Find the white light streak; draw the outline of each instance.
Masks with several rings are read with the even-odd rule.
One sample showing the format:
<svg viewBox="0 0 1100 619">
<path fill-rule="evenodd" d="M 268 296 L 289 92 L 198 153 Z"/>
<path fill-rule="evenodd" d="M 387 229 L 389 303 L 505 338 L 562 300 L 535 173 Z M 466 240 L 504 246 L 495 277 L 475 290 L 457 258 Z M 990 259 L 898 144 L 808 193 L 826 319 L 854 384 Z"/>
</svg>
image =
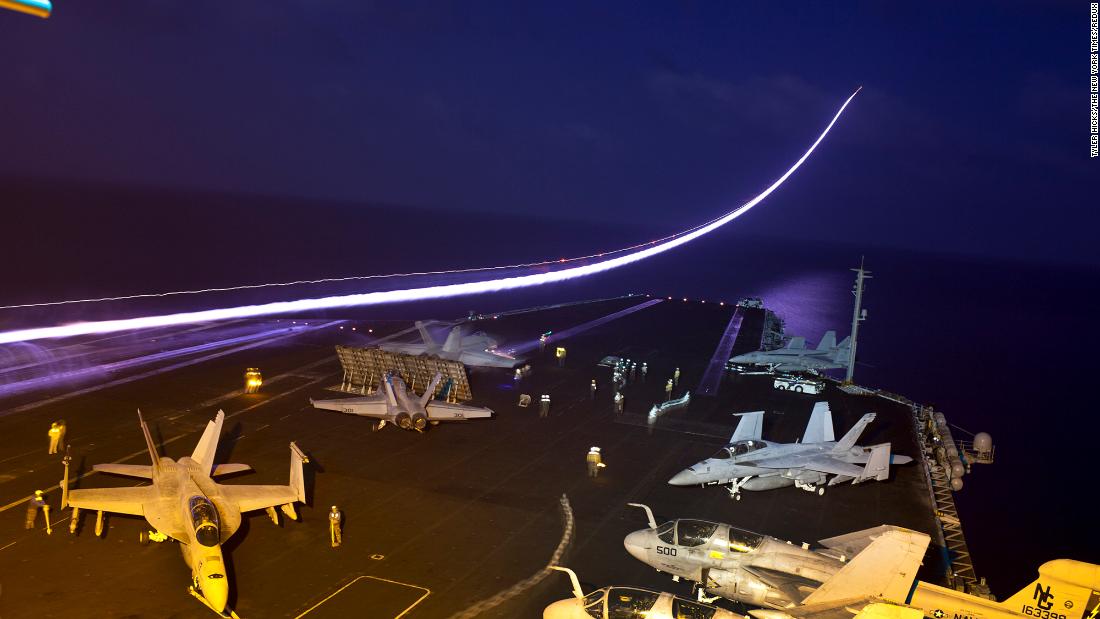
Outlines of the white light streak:
<svg viewBox="0 0 1100 619">
<path fill-rule="evenodd" d="M 362 306 L 435 299 L 523 288 L 559 282 L 604 272 L 637 262 L 688 243 L 734 220 L 761 202 L 777 189 L 805 162 L 833 127 L 851 101 L 860 92 L 861 86 L 847 99 L 815 141 L 787 171 L 768 187 L 748 202 L 716 219 L 660 240 L 583 258 L 588 259 L 635 250 L 630 253 L 590 264 L 542 273 L 462 283 L 289 301 L 134 318 L 78 323 L 66 325 L 18 330 L 0 333 L 0 344 L 5 343 L 187 324 L 206 321 L 242 318 L 353 306 Z M 576 261 L 582 258 L 573 258 L 519 266 L 533 266 Z M 118 299 L 186 293 L 182 292 L 114 298 Z M 492 267 L 488 269 L 470 269 L 465 271 L 492 270 L 511 267 Z M 343 278 L 331 280 L 316 280 L 312 283 L 360 278 Z M 293 285 L 289 283 L 247 286 Z M 445 273 L 464 271 L 439 271 Z"/>
</svg>

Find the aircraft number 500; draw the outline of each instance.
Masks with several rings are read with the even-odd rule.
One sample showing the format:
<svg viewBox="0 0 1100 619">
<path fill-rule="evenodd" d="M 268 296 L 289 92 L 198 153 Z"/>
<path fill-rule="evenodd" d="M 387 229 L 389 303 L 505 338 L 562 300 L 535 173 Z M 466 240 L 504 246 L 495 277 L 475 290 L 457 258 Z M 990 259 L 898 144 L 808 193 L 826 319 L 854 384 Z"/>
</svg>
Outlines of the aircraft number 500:
<svg viewBox="0 0 1100 619">
<path fill-rule="evenodd" d="M 658 554 L 661 554 L 671 556 L 677 556 L 677 549 L 673 548 L 662 547 L 658 545 L 656 548 Z"/>
<path fill-rule="evenodd" d="M 1026 604 L 1022 609 L 1023 614 L 1029 615 L 1041 619 L 1067 619 L 1066 615 L 1040 609 Z"/>
</svg>

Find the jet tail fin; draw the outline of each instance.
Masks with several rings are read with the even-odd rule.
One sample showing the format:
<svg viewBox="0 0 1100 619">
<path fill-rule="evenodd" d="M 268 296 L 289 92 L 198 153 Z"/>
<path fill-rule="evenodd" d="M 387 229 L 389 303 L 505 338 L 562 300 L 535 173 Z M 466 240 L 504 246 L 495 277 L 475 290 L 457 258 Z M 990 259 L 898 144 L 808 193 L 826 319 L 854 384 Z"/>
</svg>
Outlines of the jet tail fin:
<svg viewBox="0 0 1100 619">
<path fill-rule="evenodd" d="M 386 374 L 383 378 L 381 385 L 385 393 L 386 399 L 390 406 L 396 406 L 397 402 L 394 390 L 393 382 L 394 378 L 391 374 Z"/>
<path fill-rule="evenodd" d="M 833 355 L 833 362 L 840 364 L 847 364 L 850 358 L 851 352 L 851 338 L 850 336 L 843 339 L 835 349 L 835 353 Z"/>
<path fill-rule="evenodd" d="M 788 342 L 786 348 L 798 350 L 805 349 L 805 338 L 801 336 L 797 336 L 791 338 Z"/>
<path fill-rule="evenodd" d="M 894 526 L 884 525 L 869 544 L 829 579 L 803 600 L 803 605 L 813 605 L 868 597 L 900 602 L 906 599 L 916 577 L 931 538 L 926 534 Z"/>
<path fill-rule="evenodd" d="M 1023 606 L 1030 606 L 1036 611 L 1051 609 L 1054 604 L 1067 608 L 1082 609 L 1081 619 L 1100 618 L 1100 565 L 1065 559 L 1057 559 L 1045 563 L 1039 567 L 1039 577 L 1000 605 L 1017 613 Z"/>
<path fill-rule="evenodd" d="M 160 458 L 148 427 L 143 418 L 140 409 L 138 409 L 139 422 L 146 442 L 148 452 L 150 456 L 152 464 L 152 469 L 154 473 L 159 473 L 160 469 Z"/>
<path fill-rule="evenodd" d="M 306 502 L 306 497 L 304 475 L 304 463 L 308 462 L 308 458 L 295 442 L 290 442 L 290 449 L 291 453 L 290 460 L 290 464 L 289 485 L 295 493 L 298 501 L 304 503 Z"/>
<path fill-rule="evenodd" d="M 448 334 L 443 346 L 442 351 L 450 353 L 455 353 L 460 351 L 462 347 L 462 342 L 463 334 L 461 326 L 455 326 Z"/>
<path fill-rule="evenodd" d="M 837 443 L 833 450 L 834 454 L 846 451 L 852 448 L 868 424 L 870 424 L 876 417 L 876 413 L 866 413 Z"/>
<path fill-rule="evenodd" d="M 191 457 L 195 461 L 201 465 L 205 471 L 209 474 L 213 471 L 214 465 L 214 460 L 225 416 L 223 411 L 219 410 L 214 420 L 210 421 L 195 448 Z"/>
<path fill-rule="evenodd" d="M 826 331 L 816 348 L 819 351 L 825 351 L 836 348 L 836 331 L 830 330 Z"/>
<path fill-rule="evenodd" d="M 423 343 L 430 349 L 434 349 L 437 345 L 436 343 L 428 331 L 424 322 L 416 320 L 415 325 L 421 336 Z"/>
<path fill-rule="evenodd" d="M 427 405 L 432 399 L 435 391 L 442 377 L 441 373 L 437 372 L 432 379 L 420 399 L 420 405 L 423 407 Z"/>
<path fill-rule="evenodd" d="M 731 443 L 743 440 L 759 440 L 762 436 L 762 423 L 765 410 L 752 412 L 735 414 L 740 418 L 737 426 L 730 440 Z"/>
<path fill-rule="evenodd" d="M 870 451 L 867 462 L 861 475 L 854 480 L 855 483 L 871 480 L 884 481 L 889 478 L 891 459 L 891 443 L 887 442 L 869 447 Z"/>
<path fill-rule="evenodd" d="M 835 438 L 830 408 L 827 402 L 816 402 L 802 439 L 802 443 L 815 443 L 832 442 Z"/>
</svg>

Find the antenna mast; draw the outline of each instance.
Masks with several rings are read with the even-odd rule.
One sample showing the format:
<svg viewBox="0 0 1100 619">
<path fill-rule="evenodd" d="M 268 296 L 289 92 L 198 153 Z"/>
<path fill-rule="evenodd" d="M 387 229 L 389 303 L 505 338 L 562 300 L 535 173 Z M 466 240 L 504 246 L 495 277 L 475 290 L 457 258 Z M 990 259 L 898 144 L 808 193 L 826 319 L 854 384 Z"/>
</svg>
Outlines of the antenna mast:
<svg viewBox="0 0 1100 619">
<path fill-rule="evenodd" d="M 852 270 L 857 274 L 853 292 L 855 298 L 851 331 L 850 349 L 845 382 L 850 384 L 853 379 L 856 356 L 859 324 L 866 319 L 867 312 L 862 307 L 862 297 L 865 279 L 872 279 L 870 271 L 864 269 L 864 257 L 861 256 L 860 267 Z"/>
</svg>

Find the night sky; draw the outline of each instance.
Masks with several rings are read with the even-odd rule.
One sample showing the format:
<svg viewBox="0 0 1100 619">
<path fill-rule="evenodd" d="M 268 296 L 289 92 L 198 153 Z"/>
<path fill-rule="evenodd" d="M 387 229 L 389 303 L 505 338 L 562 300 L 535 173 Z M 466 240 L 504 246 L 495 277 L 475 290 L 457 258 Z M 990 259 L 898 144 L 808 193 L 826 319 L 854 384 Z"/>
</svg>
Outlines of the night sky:
<svg viewBox="0 0 1100 619">
<path fill-rule="evenodd" d="M 865 88 L 808 166 L 742 225 L 747 233 L 979 255 L 983 258 L 1100 265 L 1095 237 L 1097 161 L 1088 157 L 1088 2 L 808 3 L 394 3 L 355 1 L 57 0 L 49 21 L 0 11 L 0 182 L 87 181 L 164 189 L 399 205 L 472 214 L 492 225 L 492 212 L 599 223 L 630 221 L 670 232 L 711 218 L 757 193 L 798 157 L 848 94 L 861 85 Z"/>
</svg>

